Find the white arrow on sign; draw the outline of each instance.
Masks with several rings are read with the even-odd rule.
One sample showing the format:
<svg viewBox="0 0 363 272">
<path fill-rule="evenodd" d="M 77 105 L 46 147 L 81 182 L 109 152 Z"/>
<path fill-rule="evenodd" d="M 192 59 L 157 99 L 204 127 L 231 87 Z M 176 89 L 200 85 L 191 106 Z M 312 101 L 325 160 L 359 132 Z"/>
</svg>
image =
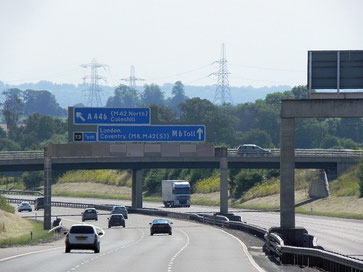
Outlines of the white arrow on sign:
<svg viewBox="0 0 363 272">
<path fill-rule="evenodd" d="M 76 118 L 78 118 L 82 120 L 84 122 L 85 122 L 85 118 L 83 117 L 81 112 L 77 112 L 76 114 Z"/>
<path fill-rule="evenodd" d="M 200 141 L 202 139 L 201 136 L 203 133 L 203 131 L 200 127 L 197 131 L 197 133 Z"/>
</svg>

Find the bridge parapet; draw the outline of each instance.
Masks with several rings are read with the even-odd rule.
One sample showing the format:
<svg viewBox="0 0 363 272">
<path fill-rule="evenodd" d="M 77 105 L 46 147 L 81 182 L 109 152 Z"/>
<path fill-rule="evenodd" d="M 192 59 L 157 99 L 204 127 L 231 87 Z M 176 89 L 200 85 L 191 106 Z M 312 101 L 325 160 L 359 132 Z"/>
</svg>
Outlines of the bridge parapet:
<svg viewBox="0 0 363 272">
<path fill-rule="evenodd" d="M 48 154 L 52 157 L 91 157 L 95 156 L 104 157 L 110 157 L 114 156 L 119 157 L 215 157 L 215 145 L 209 144 L 161 143 L 149 144 L 151 143 L 121 143 L 117 144 L 101 143 L 87 143 L 77 144 L 71 143 L 69 144 L 52 144 L 48 145 Z"/>
</svg>

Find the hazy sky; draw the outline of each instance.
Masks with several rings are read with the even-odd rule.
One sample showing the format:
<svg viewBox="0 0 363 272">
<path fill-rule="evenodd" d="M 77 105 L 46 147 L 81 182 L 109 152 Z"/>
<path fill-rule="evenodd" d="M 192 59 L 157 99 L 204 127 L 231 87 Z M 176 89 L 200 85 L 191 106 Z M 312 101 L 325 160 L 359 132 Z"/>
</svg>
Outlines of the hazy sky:
<svg viewBox="0 0 363 272">
<path fill-rule="evenodd" d="M 136 76 L 147 80 L 138 84 L 151 83 L 161 84 L 178 80 L 189 85 L 213 85 L 217 79 L 207 76 L 218 69 L 218 65 L 212 63 L 220 58 L 221 44 L 225 44 L 230 74 L 229 79 L 231 86 L 268 86 L 286 84 L 291 86 L 306 84 L 307 51 L 317 49 L 363 49 L 363 0 L 185 0 L 0 0 L 0 80 L 9 84 L 47 80 L 58 83 L 83 83 L 82 78 L 87 72 L 79 65 L 89 63 L 94 58 L 100 63 L 109 65 L 109 69 L 99 73 L 106 77 L 109 85 L 116 85 L 120 83 L 119 79 L 128 77 L 131 64 L 135 66 Z"/>
</svg>

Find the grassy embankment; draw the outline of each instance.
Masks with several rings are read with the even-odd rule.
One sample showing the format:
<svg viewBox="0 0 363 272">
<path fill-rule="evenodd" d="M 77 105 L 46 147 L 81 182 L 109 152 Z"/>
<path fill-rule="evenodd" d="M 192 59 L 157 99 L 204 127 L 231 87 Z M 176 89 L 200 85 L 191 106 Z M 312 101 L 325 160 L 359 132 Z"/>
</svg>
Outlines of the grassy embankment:
<svg viewBox="0 0 363 272">
<path fill-rule="evenodd" d="M 318 174 L 318 170 L 297 170 L 295 178 L 295 199 L 297 204 L 296 211 L 299 213 L 363 219 L 363 198 L 359 198 L 359 186 L 355 168 L 353 170 L 330 183 L 330 190 L 331 196 L 327 198 L 314 200 L 309 198 L 308 192 L 311 181 L 317 178 Z M 85 171 L 84 173 L 70 172 L 61 179 L 54 187 L 53 191 L 55 195 L 123 199 L 129 200 L 131 197 L 131 175 L 125 171 L 110 171 L 113 173 L 101 174 L 103 170 L 98 174 L 94 171 Z M 279 178 L 273 178 L 256 185 L 242 195 L 240 199 L 230 200 L 230 207 L 256 209 L 269 211 L 279 209 L 280 195 L 279 197 L 280 183 Z M 219 205 L 219 176 L 204 179 L 195 184 L 193 188 L 192 204 L 216 206 Z M 161 196 L 156 196 L 152 197 L 145 197 L 143 200 L 161 202 Z M 107 177 L 108 181 L 104 182 L 100 177 Z M 98 183 L 105 183 L 109 184 L 107 187 Z M 86 186 L 83 182 L 85 181 L 91 182 Z"/>
<path fill-rule="evenodd" d="M 49 233 L 43 229 L 43 222 L 31 220 L 24 219 L 19 216 L 14 214 L 14 208 L 8 204 L 5 198 L 0 195 L 0 247 L 5 247 L 17 245 L 34 244 L 41 242 L 50 240 L 54 235 L 54 233 Z"/>
</svg>

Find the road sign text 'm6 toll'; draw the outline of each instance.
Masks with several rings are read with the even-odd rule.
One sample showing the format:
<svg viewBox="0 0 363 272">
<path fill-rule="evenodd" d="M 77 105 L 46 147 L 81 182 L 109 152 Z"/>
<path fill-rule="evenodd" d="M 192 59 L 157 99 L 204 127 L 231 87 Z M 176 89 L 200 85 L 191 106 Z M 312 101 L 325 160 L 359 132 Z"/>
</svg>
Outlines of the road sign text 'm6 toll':
<svg viewBox="0 0 363 272">
<path fill-rule="evenodd" d="M 205 140 L 206 130 L 204 125 L 160 125 L 138 126 L 104 126 L 100 125 L 98 128 L 98 141 L 101 142 L 204 142 Z"/>
<path fill-rule="evenodd" d="M 141 125 L 145 125 L 150 124 L 150 108 L 80 108 L 74 108 L 74 112 L 73 117 L 74 124 L 79 125 L 99 124 L 122 125 L 130 125 L 134 124 Z"/>
</svg>

